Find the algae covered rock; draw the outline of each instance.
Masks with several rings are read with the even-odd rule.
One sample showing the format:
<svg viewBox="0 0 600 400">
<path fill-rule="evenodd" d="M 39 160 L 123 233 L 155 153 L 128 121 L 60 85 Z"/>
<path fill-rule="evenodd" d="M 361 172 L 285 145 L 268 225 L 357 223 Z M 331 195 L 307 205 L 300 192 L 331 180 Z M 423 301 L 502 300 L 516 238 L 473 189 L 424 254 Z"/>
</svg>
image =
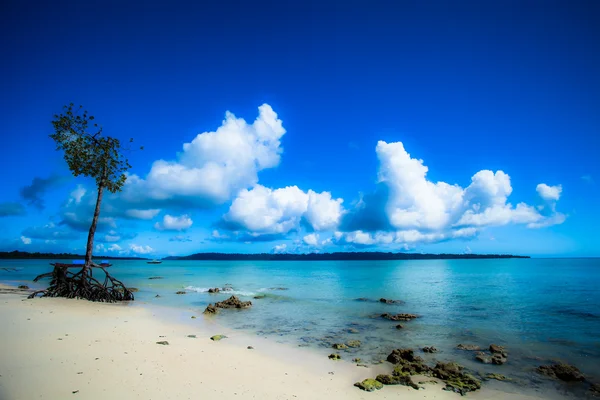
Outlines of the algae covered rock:
<svg viewBox="0 0 600 400">
<path fill-rule="evenodd" d="M 169 345 L 169 342 L 167 341 L 159 341 L 157 342 L 156 343 L 156 344 L 161 345 Z"/>
<path fill-rule="evenodd" d="M 543 366 L 539 366 L 537 369 L 537 372 L 548 376 L 554 378 L 569 382 L 580 381 L 585 381 L 585 378 L 581 372 L 575 367 L 571 365 L 562 363 L 560 364 L 555 364 Z"/>
<path fill-rule="evenodd" d="M 475 359 L 485 364 L 489 364 L 492 363 L 492 357 L 488 356 L 486 353 L 482 352 L 477 352 L 475 355 Z"/>
<path fill-rule="evenodd" d="M 347 347 L 356 348 L 361 346 L 361 341 L 357 340 L 351 340 L 346 343 Z"/>
<path fill-rule="evenodd" d="M 361 382 L 357 382 L 353 385 L 363 390 L 370 392 L 377 390 L 379 390 L 383 388 L 383 384 L 380 382 L 374 379 L 366 379 Z"/>
<path fill-rule="evenodd" d="M 209 304 L 206 308 L 203 313 L 206 314 L 211 314 L 213 315 L 218 313 L 218 309 L 214 306 L 211 304 Z"/>
<path fill-rule="evenodd" d="M 503 375 L 494 373 L 489 373 L 486 375 L 486 379 L 493 379 L 501 381 L 507 381 L 511 379 Z"/>
<path fill-rule="evenodd" d="M 342 357 L 338 354 L 334 353 L 331 354 L 327 357 L 332 360 L 340 360 L 341 358 Z"/>
<path fill-rule="evenodd" d="M 348 349 L 348 346 L 346 344 L 340 343 L 336 343 L 332 345 L 332 348 L 339 350 L 343 350 Z"/>
<path fill-rule="evenodd" d="M 235 296 L 231 296 L 230 298 L 224 301 L 219 302 L 215 303 L 215 307 L 220 308 L 227 308 L 225 309 L 234 308 L 241 309 L 248 308 L 252 306 L 252 303 L 249 301 L 244 302 L 239 300 L 239 298 Z"/>
<path fill-rule="evenodd" d="M 225 338 L 227 338 L 227 336 L 223 335 L 215 335 L 209 338 L 213 341 L 219 341 Z"/>
<path fill-rule="evenodd" d="M 380 382 L 385 385 L 402 385 L 411 387 L 417 390 L 419 389 L 419 386 L 413 382 L 410 375 L 389 375 L 381 374 L 376 376 L 376 380 Z"/>
<path fill-rule="evenodd" d="M 425 364 L 422 358 L 414 355 L 414 351 L 411 349 L 395 349 L 387 356 L 387 361 L 397 366 L 394 369 L 394 374 L 399 376 L 407 374 L 411 375 L 415 375 L 429 372 L 431 368 Z"/>
<path fill-rule="evenodd" d="M 453 391 L 462 395 L 464 395 L 469 392 L 477 390 L 481 388 L 481 382 L 471 375 L 467 373 L 463 372 L 463 367 L 456 363 L 451 362 L 447 363 L 438 362 L 433 369 L 433 376 L 443 380 L 446 384 L 444 390 Z"/>
</svg>

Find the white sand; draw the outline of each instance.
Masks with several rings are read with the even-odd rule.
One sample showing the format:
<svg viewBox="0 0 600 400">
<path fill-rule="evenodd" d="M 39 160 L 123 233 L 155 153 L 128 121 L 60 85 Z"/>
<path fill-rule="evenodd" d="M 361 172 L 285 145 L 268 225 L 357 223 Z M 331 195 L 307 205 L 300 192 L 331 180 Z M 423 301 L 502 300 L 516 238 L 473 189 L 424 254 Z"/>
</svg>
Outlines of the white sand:
<svg viewBox="0 0 600 400">
<path fill-rule="evenodd" d="M 63 399 L 293 399 L 317 400 L 356 399 L 462 399 L 459 395 L 442 390 L 443 385 L 429 384 L 419 391 L 403 386 L 387 386 L 376 392 L 365 392 L 353 387 L 353 383 L 390 369 L 388 365 L 365 368 L 346 362 L 335 362 L 306 350 L 277 344 L 238 332 L 226 332 L 228 338 L 218 342 L 210 341 L 210 336 L 223 333 L 224 329 L 213 323 L 205 323 L 201 314 L 188 324 L 174 322 L 149 308 L 61 299 L 24 300 L 25 294 L 0 289 L 0 400 Z M 535 399 L 528 397 L 483 389 L 466 397 L 474 399 Z M 169 346 L 156 345 L 161 340 L 168 340 Z M 251 344 L 255 350 L 246 349 Z M 198 335 L 189 339 L 187 335 Z"/>
</svg>

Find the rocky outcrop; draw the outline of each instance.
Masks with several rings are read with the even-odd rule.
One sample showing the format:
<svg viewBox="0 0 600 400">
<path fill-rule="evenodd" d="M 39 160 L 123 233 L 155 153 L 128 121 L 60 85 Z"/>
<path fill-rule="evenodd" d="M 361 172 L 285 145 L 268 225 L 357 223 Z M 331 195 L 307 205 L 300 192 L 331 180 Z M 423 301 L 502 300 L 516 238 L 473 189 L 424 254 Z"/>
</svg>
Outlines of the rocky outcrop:
<svg viewBox="0 0 600 400">
<path fill-rule="evenodd" d="M 413 319 L 418 318 L 418 316 L 414 314 L 408 314 L 406 313 L 394 314 L 385 313 L 381 315 L 382 318 L 387 319 L 393 321 L 409 321 Z"/>
<path fill-rule="evenodd" d="M 374 379 L 366 379 L 361 382 L 357 382 L 353 385 L 363 390 L 371 392 L 377 390 L 379 390 L 383 388 L 383 384 L 380 382 Z"/>
<path fill-rule="evenodd" d="M 206 314 L 211 314 L 213 315 L 218 313 L 218 309 L 214 306 L 215 305 L 209 304 L 203 313 Z"/>
<path fill-rule="evenodd" d="M 481 382 L 471 375 L 463 372 L 464 368 L 456 363 L 446 363 L 438 362 L 432 371 L 433 376 L 443 380 L 446 384 L 445 390 L 453 391 L 462 395 L 464 395 L 469 392 L 477 390 L 481 388 Z"/>
<path fill-rule="evenodd" d="M 562 363 L 560 364 L 555 364 L 543 366 L 539 366 L 536 371 L 541 374 L 568 382 L 585 381 L 584 375 L 575 367 L 571 365 Z"/>
<path fill-rule="evenodd" d="M 461 350 L 472 351 L 479 351 L 481 350 L 480 346 L 476 345 L 468 344 L 459 344 L 458 346 L 457 344 L 457 349 Z"/>
<path fill-rule="evenodd" d="M 395 349 L 387 356 L 387 361 L 397 366 L 394 369 L 394 374 L 398 376 L 405 375 L 413 375 L 430 372 L 431 368 L 425 364 L 423 359 L 419 356 L 415 356 L 412 349 Z"/>
<path fill-rule="evenodd" d="M 219 293 L 221 290 L 218 288 L 209 288 L 208 293 Z"/>
<path fill-rule="evenodd" d="M 438 351 L 436 347 L 430 346 L 432 347 L 426 347 L 422 348 L 422 351 L 426 353 L 437 353 Z"/>
<path fill-rule="evenodd" d="M 225 308 L 227 309 L 232 308 L 243 309 L 248 308 L 252 306 L 252 303 L 249 301 L 244 302 L 239 300 L 239 298 L 235 296 L 231 296 L 230 298 L 224 301 L 219 302 L 215 303 L 215 307 L 220 308 Z"/>
<path fill-rule="evenodd" d="M 419 386 L 413 382 L 410 375 L 389 375 L 381 374 L 376 376 L 376 380 L 381 383 L 385 385 L 402 385 L 411 387 L 417 390 L 419 389 Z"/>
<path fill-rule="evenodd" d="M 492 357 L 483 352 L 480 352 L 480 351 L 475 354 L 475 359 L 485 364 L 491 364 L 492 362 Z"/>
<path fill-rule="evenodd" d="M 493 344 L 491 344 L 489 348 L 490 354 L 480 351 L 475 354 L 475 359 L 485 364 L 490 364 L 501 365 L 507 362 L 508 355 L 504 347 Z"/>
</svg>

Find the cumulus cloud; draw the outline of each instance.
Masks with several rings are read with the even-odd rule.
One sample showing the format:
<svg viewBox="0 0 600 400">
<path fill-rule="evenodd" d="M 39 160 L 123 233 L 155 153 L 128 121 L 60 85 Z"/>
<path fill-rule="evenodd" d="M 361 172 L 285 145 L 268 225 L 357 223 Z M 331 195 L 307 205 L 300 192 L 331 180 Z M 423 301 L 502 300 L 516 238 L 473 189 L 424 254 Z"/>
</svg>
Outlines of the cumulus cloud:
<svg viewBox="0 0 600 400">
<path fill-rule="evenodd" d="M 280 140 L 286 131 L 277 115 L 267 103 L 258 108 L 259 114 L 255 121 L 251 124 L 227 111 L 221 126 L 215 131 L 198 134 L 191 142 L 183 144 L 183 150 L 174 161 L 159 160 L 155 161 L 146 177 L 142 178 L 136 175 L 129 176 L 121 198 L 131 203 L 143 203 L 154 202 L 155 204 L 181 202 L 201 207 L 211 206 L 224 203 L 241 189 L 254 186 L 258 181 L 258 172 L 279 165 L 282 150 Z"/>
<path fill-rule="evenodd" d="M 252 190 L 243 189 L 234 200 L 227 214 L 223 215 L 223 225 L 232 230 L 245 230 L 260 234 L 285 234 L 293 230 L 298 230 L 303 219 L 311 229 L 318 231 L 332 229 L 338 225 L 343 213 L 342 199 L 333 199 L 329 192 L 317 193 L 311 190 L 304 192 L 296 186 L 291 186 L 279 189 L 271 189 L 257 184 Z"/>
<path fill-rule="evenodd" d="M 31 238 L 25 237 L 26 236 L 21 236 L 20 238 L 23 244 L 28 245 L 32 243 L 32 242 Z"/>
<path fill-rule="evenodd" d="M 287 249 L 287 245 L 285 244 L 279 244 L 281 245 L 277 245 L 271 250 L 275 253 L 284 253 Z"/>
<path fill-rule="evenodd" d="M 191 218 L 187 215 L 176 216 L 172 216 L 167 214 L 163 218 L 163 222 L 158 222 L 154 225 L 155 229 L 165 231 L 183 231 L 188 229 L 192 226 L 193 222 Z"/>
<path fill-rule="evenodd" d="M 303 237 L 303 242 L 308 245 L 311 246 L 317 246 L 319 242 L 319 235 L 315 233 L 311 233 Z"/>
<path fill-rule="evenodd" d="M 0 204 L 0 217 L 15 216 L 20 216 L 26 214 L 25 208 L 22 204 L 14 202 L 5 202 Z"/>
<path fill-rule="evenodd" d="M 130 251 L 137 254 L 141 254 L 143 255 L 153 253 L 155 250 L 151 247 L 147 245 L 143 245 L 131 244 L 129 247 Z"/>
<path fill-rule="evenodd" d="M 110 252 L 114 252 L 123 253 L 124 251 L 122 247 L 117 244 L 113 244 L 109 246 L 105 246 L 104 244 L 97 244 L 94 249 L 98 252 L 104 252 L 102 253 Z"/>
<path fill-rule="evenodd" d="M 544 183 L 537 184 L 536 190 L 539 195 L 543 200 L 548 201 L 558 201 L 562 192 L 562 185 L 550 186 Z"/>
</svg>

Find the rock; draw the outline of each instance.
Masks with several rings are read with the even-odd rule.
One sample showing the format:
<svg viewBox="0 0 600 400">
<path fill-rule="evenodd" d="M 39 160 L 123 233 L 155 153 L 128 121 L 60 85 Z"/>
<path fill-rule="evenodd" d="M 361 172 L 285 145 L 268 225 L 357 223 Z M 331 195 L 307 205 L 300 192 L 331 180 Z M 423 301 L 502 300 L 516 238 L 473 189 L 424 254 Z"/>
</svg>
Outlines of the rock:
<svg viewBox="0 0 600 400">
<path fill-rule="evenodd" d="M 209 288 L 208 293 L 219 293 L 220 291 L 220 289 L 218 288 Z"/>
<path fill-rule="evenodd" d="M 413 314 L 402 313 L 394 315 L 387 313 L 385 313 L 381 315 L 381 317 L 392 321 L 409 321 L 418 317 L 417 315 Z"/>
<path fill-rule="evenodd" d="M 463 367 L 456 363 L 444 363 L 438 362 L 433 370 L 433 376 L 443 380 L 446 384 L 444 390 L 453 391 L 462 395 L 464 395 L 469 392 L 477 390 L 481 388 L 481 382 L 471 375 L 463 372 Z"/>
<path fill-rule="evenodd" d="M 164 279 L 163 277 L 159 276 L 155 276 L 147 278 L 150 280 L 163 279 Z"/>
<path fill-rule="evenodd" d="M 215 335 L 209 338 L 213 341 L 219 341 L 225 338 L 227 338 L 227 336 L 223 335 Z"/>
<path fill-rule="evenodd" d="M 19 284 L 18 289 L 27 290 L 30 288 L 26 285 L 20 285 Z"/>
<path fill-rule="evenodd" d="M 569 382 L 576 381 L 585 381 L 585 378 L 581 372 L 575 367 L 567 364 L 561 363 L 562 364 L 557 364 L 542 366 L 537 367 L 537 372 L 548 376 L 554 378 Z"/>
<path fill-rule="evenodd" d="M 589 389 L 589 391 L 593 397 L 594 396 L 600 397 L 600 384 L 592 384 Z"/>
<path fill-rule="evenodd" d="M 408 374 L 409 375 L 416 375 L 422 373 L 426 373 L 430 371 L 430 367 L 426 365 L 421 357 L 415 356 L 412 349 L 395 349 L 388 355 L 387 360 L 389 362 L 396 365 L 393 374 L 399 376 Z"/>
<path fill-rule="evenodd" d="M 347 347 L 356 348 L 361 346 L 361 342 L 358 340 L 351 340 L 347 342 Z"/>
<path fill-rule="evenodd" d="M 360 333 L 358 332 L 360 331 L 355 328 L 349 328 L 347 331 L 349 333 L 356 334 Z"/>
<path fill-rule="evenodd" d="M 191 316 L 191 319 L 195 319 L 198 317 L 195 316 Z"/>
<path fill-rule="evenodd" d="M 348 346 L 345 344 L 336 343 L 332 345 L 332 348 L 339 350 L 343 350 L 348 349 Z"/>
<path fill-rule="evenodd" d="M 399 330 L 404 328 L 403 325 L 399 324 L 397 326 L 396 324 L 396 329 L 398 329 Z"/>
<path fill-rule="evenodd" d="M 257 299 L 262 299 L 266 297 L 266 295 L 262 294 L 260 295 L 255 296 L 252 298 Z"/>
<path fill-rule="evenodd" d="M 479 351 L 481 350 L 480 346 L 468 344 L 459 344 L 457 347 L 457 349 L 461 350 L 472 351 Z"/>
<path fill-rule="evenodd" d="M 169 342 L 167 341 L 159 341 L 157 342 L 156 343 L 156 344 L 163 345 L 169 345 Z"/>
<path fill-rule="evenodd" d="M 432 346 L 430 347 L 424 347 L 422 350 L 423 352 L 428 353 L 436 353 L 438 352 L 437 348 L 436 348 Z"/>
<path fill-rule="evenodd" d="M 196 338 L 196 335 L 187 335 L 188 338 Z"/>
<path fill-rule="evenodd" d="M 342 357 L 338 354 L 333 353 L 329 355 L 328 358 L 332 360 L 340 360 L 341 358 Z"/>
<path fill-rule="evenodd" d="M 400 385 L 409 386 L 417 390 L 419 389 L 419 386 L 413 382 L 410 375 L 404 375 L 400 376 L 379 374 L 381 375 L 377 375 L 376 380 L 381 383 L 385 385 Z"/>
<path fill-rule="evenodd" d="M 497 354 L 495 353 L 506 355 L 506 352 L 504 347 L 493 344 L 491 344 L 489 348 L 489 351 L 493 354 Z"/>
<path fill-rule="evenodd" d="M 383 384 L 380 382 L 374 379 L 366 379 L 361 382 L 357 382 L 353 385 L 363 390 L 371 392 L 377 390 L 379 390 L 383 388 Z"/>
<path fill-rule="evenodd" d="M 184 291 L 177 291 L 176 294 L 178 295 L 182 295 L 187 293 Z"/>
<path fill-rule="evenodd" d="M 156 298 L 160 298 L 161 297 L 158 293 L 155 297 Z"/>
<path fill-rule="evenodd" d="M 489 373 L 486 375 L 486 379 L 493 379 L 501 381 L 509 381 L 510 379 L 503 375 L 494 373 Z"/>
<path fill-rule="evenodd" d="M 475 355 L 476 360 L 477 360 L 485 364 L 489 364 L 492 363 L 492 358 L 485 353 L 483 352 L 477 352 Z"/>
<path fill-rule="evenodd" d="M 379 302 L 387 304 L 400 304 L 404 303 L 403 301 L 399 300 L 395 300 L 389 299 L 381 298 L 380 297 Z"/>
<path fill-rule="evenodd" d="M 218 313 L 218 309 L 214 306 L 211 304 L 209 304 L 206 308 L 204 312 L 202 313 L 207 314 L 216 314 Z"/>
<path fill-rule="evenodd" d="M 370 301 L 369 300 L 368 298 L 358 298 L 356 299 L 355 300 L 355 301 L 366 302 Z"/>
<path fill-rule="evenodd" d="M 495 354 L 493 354 L 491 360 L 492 364 L 499 365 L 501 365 L 507 362 L 507 357 L 504 356 L 504 355 L 497 353 Z"/>
<path fill-rule="evenodd" d="M 255 348 L 253 346 L 249 346 L 248 345 L 247 349 L 251 350 Z"/>
<path fill-rule="evenodd" d="M 351 360 L 356 363 L 360 363 L 363 361 L 359 358 L 355 358 Z"/>
<path fill-rule="evenodd" d="M 369 368 L 369 366 L 363 363 L 357 363 L 356 366 L 360 367 Z"/>
<path fill-rule="evenodd" d="M 220 308 L 234 308 L 241 309 L 248 308 L 252 306 L 252 303 L 249 301 L 244 302 L 240 301 L 238 297 L 234 296 L 231 296 L 230 298 L 224 301 L 219 302 L 215 303 L 215 307 Z"/>
</svg>

